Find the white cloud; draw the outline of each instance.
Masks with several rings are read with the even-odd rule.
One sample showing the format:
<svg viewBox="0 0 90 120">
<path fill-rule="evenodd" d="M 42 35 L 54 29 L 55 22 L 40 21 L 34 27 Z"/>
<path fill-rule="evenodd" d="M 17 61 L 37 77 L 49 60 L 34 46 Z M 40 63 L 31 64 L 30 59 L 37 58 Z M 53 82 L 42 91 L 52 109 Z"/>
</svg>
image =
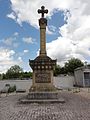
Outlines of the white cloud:
<svg viewBox="0 0 90 120">
<path fill-rule="evenodd" d="M 16 41 L 19 34 L 20 33 L 16 32 L 11 36 L 2 40 L 1 42 L 10 47 L 11 46 L 12 47 L 16 47 L 14 48 L 18 47 L 19 43 Z"/>
<path fill-rule="evenodd" d="M 37 10 L 43 5 L 50 10 L 49 11 L 49 12 L 47 16 L 48 16 L 50 17 L 53 13 L 55 9 L 62 9 L 60 10 L 68 9 L 73 3 L 72 1 L 74 0 L 68 0 L 70 1 L 66 0 L 61 1 L 63 0 L 59 0 L 55 1 L 57 0 L 52 0 L 51 4 L 50 1 L 46 0 L 37 0 L 39 1 L 35 0 L 25 0 L 27 1 L 23 0 L 18 0 L 20 1 L 16 0 L 10 0 L 11 2 L 11 4 L 13 12 L 11 14 L 7 15 L 8 17 L 13 19 L 15 20 L 20 24 L 25 21 L 29 23 L 33 26 L 36 27 L 38 26 L 38 21 L 36 20 L 40 18 L 40 15 L 38 15 Z"/>
<path fill-rule="evenodd" d="M 51 35 L 56 33 L 56 27 L 52 25 L 48 25 L 50 26 L 47 26 L 46 30 L 46 34 L 47 34 Z"/>
<path fill-rule="evenodd" d="M 86 0 L 80 0 L 76 1 L 72 0 L 73 1 L 73 5 L 69 8 L 70 12 L 69 14 L 65 13 L 67 20 L 67 24 L 65 24 L 60 28 L 60 32 L 62 36 L 63 37 L 58 37 L 58 39 L 53 41 L 53 42 L 48 43 L 47 46 L 48 55 L 54 58 L 57 58 L 59 63 L 62 63 L 66 61 L 66 60 L 71 58 L 72 57 L 77 57 L 82 60 L 84 61 L 88 61 L 90 64 L 90 8 L 89 6 L 90 2 L 89 0 L 85 1 Z"/>
<path fill-rule="evenodd" d="M 32 37 L 25 37 L 27 38 L 23 38 L 23 42 L 24 42 L 28 44 L 31 43 L 29 44 L 33 44 L 34 40 Z"/>
<path fill-rule="evenodd" d="M 60 28 L 60 32 L 62 36 L 61 38 L 60 36 L 56 39 L 58 40 L 52 40 L 54 41 L 47 44 L 47 49 L 48 55 L 49 55 L 54 58 L 58 58 L 58 62 L 62 63 L 68 59 L 72 57 L 77 57 L 82 59 L 83 60 L 87 60 L 87 56 L 90 59 L 90 21 L 90 0 L 52 0 L 52 2 L 51 2 L 47 0 L 27 0 L 28 1 L 23 0 L 17 1 L 19 0 L 11 0 L 13 13 L 14 16 L 16 21 L 19 23 L 21 23 L 25 21 L 29 23 L 31 25 L 35 27 L 39 26 L 38 25 L 38 23 L 37 18 L 38 20 L 40 16 L 38 15 L 37 10 L 39 8 L 43 5 L 45 5 L 46 8 L 48 8 L 49 12 L 47 16 L 50 18 L 54 13 L 55 10 L 63 10 L 64 12 L 64 19 L 66 20 L 67 24 L 65 24 Z M 59 19 L 58 20 L 59 22 Z"/>
<path fill-rule="evenodd" d="M 16 17 L 13 11 L 12 13 L 7 15 L 7 17 L 12 19 L 15 20 L 16 20 Z"/>
<path fill-rule="evenodd" d="M 83 47 L 83 43 L 79 44 L 79 47 L 78 45 L 74 45 L 72 42 L 72 40 L 60 37 L 58 37 L 58 39 L 53 41 L 49 43 L 47 43 L 47 52 L 48 56 L 49 56 L 53 59 L 57 59 L 59 64 L 63 65 L 63 63 L 64 63 L 68 60 L 73 57 L 78 58 L 84 61 L 85 61 L 85 57 L 89 56 L 90 54 L 89 50 L 87 49 L 86 50 L 85 52 L 85 47 L 87 48 L 87 44 L 86 46 Z"/>
<path fill-rule="evenodd" d="M 6 71 L 11 65 L 15 64 L 15 61 L 13 59 L 13 55 L 16 53 L 12 50 L 4 49 L 5 48 L 0 48 L 0 73 L 5 72 L 6 72 Z"/>
<path fill-rule="evenodd" d="M 50 24 L 49 29 L 54 32 L 56 31 L 56 27 L 52 25 L 51 26 Z"/>
<path fill-rule="evenodd" d="M 23 62 L 22 57 L 18 57 L 19 62 L 22 63 Z"/>
<path fill-rule="evenodd" d="M 47 26 L 46 31 L 46 33 L 50 35 L 54 34 L 53 33 Z"/>
<path fill-rule="evenodd" d="M 9 37 L 11 38 L 7 38 L 3 40 L 3 43 L 6 45 L 11 46 L 13 42 L 13 38 Z"/>
<path fill-rule="evenodd" d="M 20 58 L 16 59 L 14 57 L 15 53 L 16 54 L 14 50 L 12 50 L 4 48 L 1 47 L 0 50 L 0 73 L 4 73 L 12 66 L 18 64 L 16 65 L 21 65 L 22 63 L 21 59 Z"/>
<path fill-rule="evenodd" d="M 12 50 L 11 50 L 0 48 L 0 61 L 5 60 L 11 60 L 13 55 L 16 53 Z"/>
<path fill-rule="evenodd" d="M 19 34 L 18 32 L 15 32 L 14 35 L 15 36 L 17 37 Z"/>
<path fill-rule="evenodd" d="M 27 53 L 30 51 L 26 49 L 22 52 Z"/>
</svg>

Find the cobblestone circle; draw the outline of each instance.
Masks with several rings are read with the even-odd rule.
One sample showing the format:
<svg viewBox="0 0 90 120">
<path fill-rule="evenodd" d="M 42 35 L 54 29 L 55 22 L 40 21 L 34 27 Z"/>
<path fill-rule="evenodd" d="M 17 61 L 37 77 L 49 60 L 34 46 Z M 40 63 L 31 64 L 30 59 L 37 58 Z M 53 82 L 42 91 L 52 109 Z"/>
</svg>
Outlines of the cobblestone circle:
<svg viewBox="0 0 90 120">
<path fill-rule="evenodd" d="M 19 98 L 23 96 L 18 94 L 15 95 L 11 95 L 6 97 L 1 97 L 0 100 L 0 120 L 90 120 L 90 93 L 77 93 L 65 92 L 61 92 L 60 95 L 61 98 L 62 96 L 65 100 L 65 103 L 63 104 L 59 103 L 49 104 L 19 104 L 18 101 Z"/>
</svg>

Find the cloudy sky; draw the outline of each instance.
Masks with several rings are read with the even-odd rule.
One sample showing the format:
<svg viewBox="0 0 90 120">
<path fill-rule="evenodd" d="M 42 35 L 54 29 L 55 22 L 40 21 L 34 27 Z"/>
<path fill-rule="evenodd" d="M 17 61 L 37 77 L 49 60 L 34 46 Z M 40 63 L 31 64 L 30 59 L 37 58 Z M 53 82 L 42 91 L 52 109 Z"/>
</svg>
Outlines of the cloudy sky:
<svg viewBox="0 0 90 120">
<path fill-rule="evenodd" d="M 13 65 L 17 64 L 21 66 L 25 71 L 29 71 L 30 70 L 29 63 L 28 64 L 29 59 L 34 59 L 37 55 L 39 48 L 40 39 L 39 36 L 39 31 L 38 20 L 40 17 L 37 12 L 38 8 L 40 8 L 43 4 L 49 11 L 49 13 L 44 17 L 47 17 L 48 21 L 47 32 L 47 55 L 54 59 L 57 59 L 58 63 L 62 65 L 65 62 L 69 59 L 73 57 L 75 57 L 87 62 L 90 63 L 90 0 L 52 0 L 52 2 L 49 1 L 51 0 L 0 0 L 0 73 L 6 72 L 8 68 L 9 68 Z"/>
</svg>

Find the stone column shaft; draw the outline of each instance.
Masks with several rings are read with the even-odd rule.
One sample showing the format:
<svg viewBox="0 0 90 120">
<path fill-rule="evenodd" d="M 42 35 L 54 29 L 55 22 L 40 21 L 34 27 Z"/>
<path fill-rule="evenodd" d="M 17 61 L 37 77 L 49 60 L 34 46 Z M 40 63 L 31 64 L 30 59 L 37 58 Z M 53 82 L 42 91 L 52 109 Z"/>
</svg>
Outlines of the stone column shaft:
<svg viewBox="0 0 90 120">
<path fill-rule="evenodd" d="M 40 31 L 40 55 L 46 55 L 46 28 L 42 28 L 41 26 Z"/>
<path fill-rule="evenodd" d="M 45 56 L 46 54 L 46 32 L 47 20 L 45 18 L 41 18 L 39 19 L 40 33 L 40 56 Z"/>
</svg>

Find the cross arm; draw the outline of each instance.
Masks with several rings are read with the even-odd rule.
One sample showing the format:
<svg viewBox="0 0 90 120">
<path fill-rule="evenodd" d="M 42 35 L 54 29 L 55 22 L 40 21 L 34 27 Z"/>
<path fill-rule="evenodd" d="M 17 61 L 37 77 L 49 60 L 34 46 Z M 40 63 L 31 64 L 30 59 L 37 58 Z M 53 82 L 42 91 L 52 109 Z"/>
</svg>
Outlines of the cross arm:
<svg viewBox="0 0 90 120">
<path fill-rule="evenodd" d="M 38 11 L 39 14 L 42 13 L 42 12 L 39 8 Z"/>
<path fill-rule="evenodd" d="M 44 12 L 45 13 L 47 14 L 48 12 L 47 8 Z"/>
</svg>

